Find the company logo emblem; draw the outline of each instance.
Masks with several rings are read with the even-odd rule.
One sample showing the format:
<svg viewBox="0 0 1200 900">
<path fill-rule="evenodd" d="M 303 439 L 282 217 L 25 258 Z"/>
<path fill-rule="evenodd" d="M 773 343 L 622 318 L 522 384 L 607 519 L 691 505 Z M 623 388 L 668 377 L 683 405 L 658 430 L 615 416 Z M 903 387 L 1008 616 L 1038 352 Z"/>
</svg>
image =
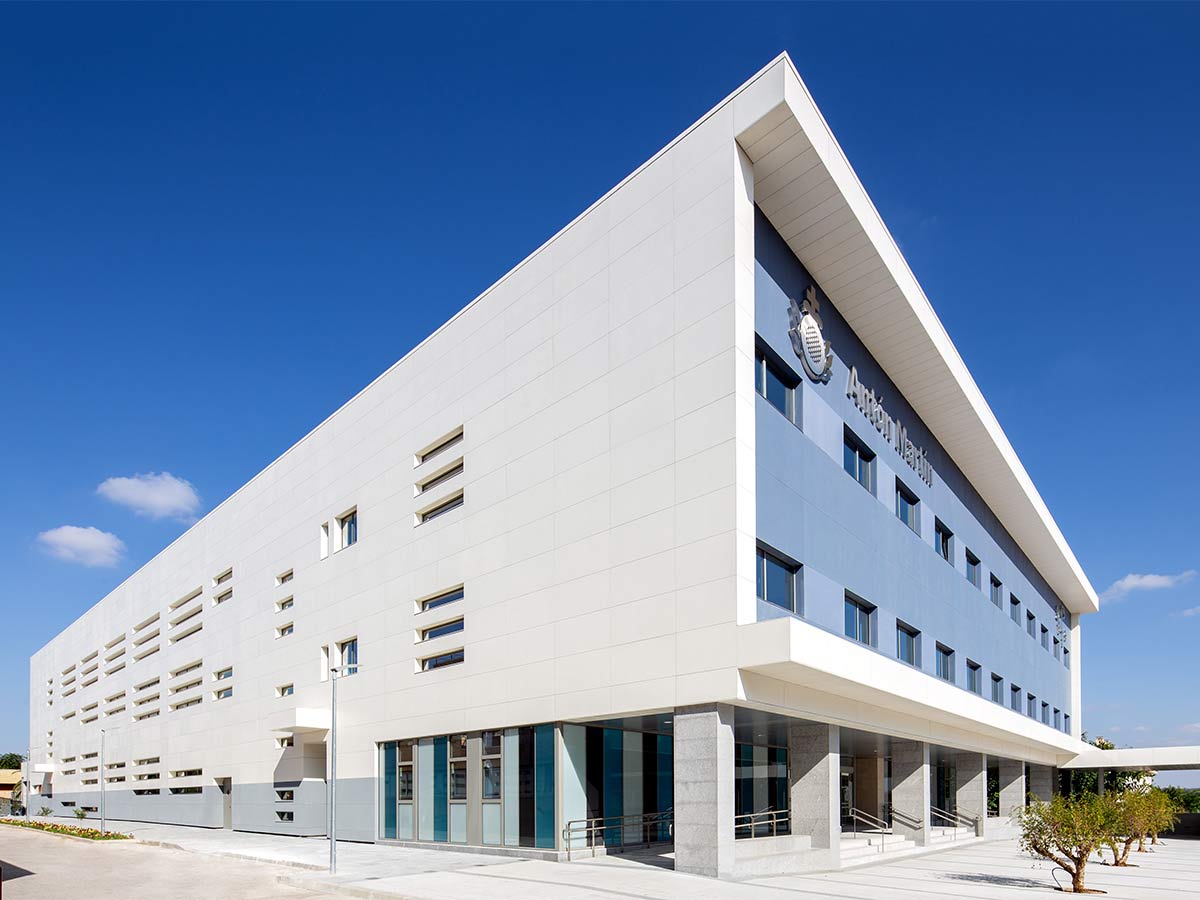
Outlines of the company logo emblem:
<svg viewBox="0 0 1200 900">
<path fill-rule="evenodd" d="M 799 305 L 795 299 L 790 300 L 789 315 L 789 335 L 794 351 L 801 361 L 807 373 L 814 381 L 826 382 L 830 379 L 833 360 L 831 343 L 823 338 L 820 302 L 813 285 L 806 289 L 803 305 Z"/>
</svg>

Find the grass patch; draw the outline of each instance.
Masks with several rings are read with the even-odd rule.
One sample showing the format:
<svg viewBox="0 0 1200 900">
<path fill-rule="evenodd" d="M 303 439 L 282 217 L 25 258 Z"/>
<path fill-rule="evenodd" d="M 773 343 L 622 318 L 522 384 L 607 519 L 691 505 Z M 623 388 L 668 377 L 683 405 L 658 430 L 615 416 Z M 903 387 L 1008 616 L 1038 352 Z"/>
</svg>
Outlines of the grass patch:
<svg viewBox="0 0 1200 900">
<path fill-rule="evenodd" d="M 0 824 L 26 828 L 75 837 L 99 841 L 132 839 L 132 835 L 113 831 L 102 832 L 98 829 L 51 822 L 29 821 L 12 818 L 0 818 Z"/>
</svg>

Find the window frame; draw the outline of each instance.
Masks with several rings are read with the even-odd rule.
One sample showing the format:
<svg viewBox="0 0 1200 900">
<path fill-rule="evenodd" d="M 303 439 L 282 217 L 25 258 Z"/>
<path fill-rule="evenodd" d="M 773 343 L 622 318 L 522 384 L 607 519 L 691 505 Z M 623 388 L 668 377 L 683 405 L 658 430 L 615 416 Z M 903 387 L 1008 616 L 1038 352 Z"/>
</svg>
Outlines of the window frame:
<svg viewBox="0 0 1200 900">
<path fill-rule="evenodd" d="M 803 615 L 802 597 L 801 565 L 793 561 L 766 545 L 759 543 L 756 548 L 756 596 L 758 600 L 797 615 Z M 779 604 L 766 596 L 769 580 L 767 576 L 768 564 L 776 565 L 786 573 L 786 579 L 788 598 L 788 605 Z"/>
<path fill-rule="evenodd" d="M 982 697 L 982 668 L 980 664 L 968 659 L 966 664 L 967 666 L 967 689 L 971 692 Z"/>
<path fill-rule="evenodd" d="M 796 396 L 800 380 L 790 368 L 780 363 L 760 342 L 756 348 L 755 363 L 755 392 L 792 424 L 796 424 L 798 419 L 797 400 Z M 781 409 L 768 394 L 768 374 L 782 387 L 784 394 L 783 401 L 785 409 Z"/>
<path fill-rule="evenodd" d="M 919 669 L 921 664 L 920 643 L 921 634 L 919 630 L 898 619 L 896 625 L 896 658 L 901 662 Z M 907 645 L 911 650 L 911 659 L 906 659 L 902 650 Z"/>
<path fill-rule="evenodd" d="M 920 535 L 921 499 L 897 476 L 895 480 L 895 511 L 897 518 L 915 534 Z M 906 507 L 910 514 L 906 516 L 903 511 Z"/>
<path fill-rule="evenodd" d="M 844 636 L 865 646 L 874 647 L 877 637 L 875 615 L 877 608 L 847 590 L 844 594 Z M 845 627 L 851 607 L 855 612 L 855 633 L 851 634 Z M 864 641 L 860 626 L 865 624 L 866 633 Z"/>
<path fill-rule="evenodd" d="M 934 543 L 937 554 L 953 567 L 954 564 L 954 534 L 939 517 L 935 517 L 934 530 Z"/>
<path fill-rule="evenodd" d="M 847 425 L 843 426 L 843 470 L 853 478 L 874 497 L 875 494 L 875 467 L 876 455 Z M 853 472 L 848 466 L 849 458 L 852 453 L 855 461 Z"/>
<path fill-rule="evenodd" d="M 945 682 L 952 685 L 956 684 L 956 655 L 953 649 L 938 642 L 935 647 L 935 675 Z"/>
<path fill-rule="evenodd" d="M 982 566 L 981 561 L 968 547 L 965 552 L 966 556 L 965 574 L 969 582 L 978 589 L 982 590 Z"/>
</svg>

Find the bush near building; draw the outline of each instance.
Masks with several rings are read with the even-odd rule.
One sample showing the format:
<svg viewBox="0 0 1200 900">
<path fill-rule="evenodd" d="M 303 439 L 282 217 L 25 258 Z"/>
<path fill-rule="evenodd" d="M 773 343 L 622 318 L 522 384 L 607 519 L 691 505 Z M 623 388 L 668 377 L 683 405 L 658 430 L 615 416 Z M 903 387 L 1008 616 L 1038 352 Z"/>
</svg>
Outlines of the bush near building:
<svg viewBox="0 0 1200 900">
<path fill-rule="evenodd" d="M 58 834 L 100 841 L 132 839 L 132 835 L 128 834 L 91 828 L 48 822 L 32 821 L 28 822 L 18 819 L 0 818 L 0 824 L 33 829 Z"/>
</svg>

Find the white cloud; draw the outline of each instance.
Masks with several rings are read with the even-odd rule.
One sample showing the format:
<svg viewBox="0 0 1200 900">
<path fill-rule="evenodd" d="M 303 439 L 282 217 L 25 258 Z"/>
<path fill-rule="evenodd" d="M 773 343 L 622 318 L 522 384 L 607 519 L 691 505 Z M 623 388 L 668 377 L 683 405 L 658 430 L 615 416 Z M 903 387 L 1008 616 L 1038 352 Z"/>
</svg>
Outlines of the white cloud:
<svg viewBox="0 0 1200 900">
<path fill-rule="evenodd" d="M 50 554 L 59 559 L 91 567 L 111 567 L 118 564 L 125 550 L 125 545 L 116 535 L 91 527 L 65 525 L 39 534 L 37 540 Z"/>
<path fill-rule="evenodd" d="M 190 483 L 167 472 L 155 473 L 150 472 L 129 477 L 114 477 L 106 480 L 98 486 L 97 493 L 108 500 L 131 509 L 136 513 L 153 519 L 172 518 L 187 521 L 194 519 L 202 501 Z"/>
<path fill-rule="evenodd" d="M 1169 589 L 1188 582 L 1197 574 L 1195 570 L 1188 570 L 1174 575 L 1131 573 L 1119 579 L 1099 596 L 1102 601 L 1112 602 L 1122 599 L 1131 593 L 1141 591 Z"/>
<path fill-rule="evenodd" d="M 1184 609 L 1180 613 L 1180 615 L 1185 617 L 1200 616 L 1200 606 Z"/>
</svg>

